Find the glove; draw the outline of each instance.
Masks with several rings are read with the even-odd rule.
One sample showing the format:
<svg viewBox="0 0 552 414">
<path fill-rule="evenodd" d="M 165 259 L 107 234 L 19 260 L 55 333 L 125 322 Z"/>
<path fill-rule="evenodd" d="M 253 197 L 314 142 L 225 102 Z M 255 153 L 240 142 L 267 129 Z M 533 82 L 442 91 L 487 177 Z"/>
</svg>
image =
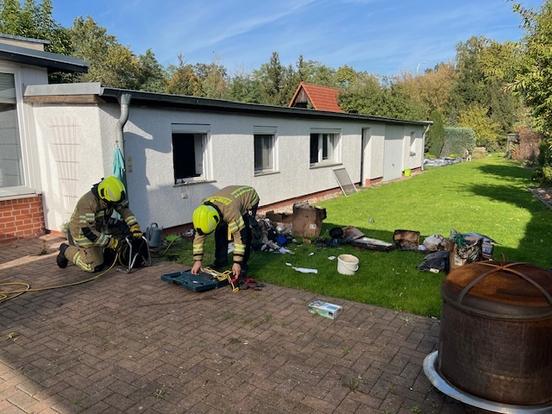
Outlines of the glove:
<svg viewBox="0 0 552 414">
<path fill-rule="evenodd" d="M 133 224 L 129 229 L 134 239 L 135 238 L 140 238 L 144 235 L 143 234 L 138 224 Z"/>
<path fill-rule="evenodd" d="M 107 248 L 114 250 L 116 250 L 119 244 L 119 243 L 118 239 L 111 237 L 106 247 Z"/>
</svg>

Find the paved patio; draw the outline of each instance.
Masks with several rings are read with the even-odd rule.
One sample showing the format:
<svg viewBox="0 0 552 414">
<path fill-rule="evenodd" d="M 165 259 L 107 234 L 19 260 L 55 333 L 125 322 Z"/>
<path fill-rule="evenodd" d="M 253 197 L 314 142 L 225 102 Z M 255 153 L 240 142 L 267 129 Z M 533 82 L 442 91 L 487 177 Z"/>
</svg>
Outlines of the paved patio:
<svg viewBox="0 0 552 414">
<path fill-rule="evenodd" d="M 234 294 L 227 288 L 198 295 L 160 281 L 160 275 L 181 268 L 176 264 L 162 262 L 129 275 L 114 271 L 92 283 L 70 288 L 27 294 L 0 305 L 0 413 L 232 413 L 237 412 L 250 413 L 450 413 L 477 412 L 444 397 L 432 389 L 421 370 L 423 358 L 436 346 L 439 323 L 435 320 L 342 300 L 332 300 L 344 305 L 344 313 L 335 321 L 308 314 L 305 304 L 314 298 L 311 293 L 268 285 L 262 292 L 247 290 Z M 35 287 L 81 280 L 87 276 L 73 266 L 61 271 L 55 264 L 55 254 L 36 256 L 56 248 L 55 239 L 46 243 L 35 240 L 0 246 L 0 280 L 28 280 Z"/>
</svg>

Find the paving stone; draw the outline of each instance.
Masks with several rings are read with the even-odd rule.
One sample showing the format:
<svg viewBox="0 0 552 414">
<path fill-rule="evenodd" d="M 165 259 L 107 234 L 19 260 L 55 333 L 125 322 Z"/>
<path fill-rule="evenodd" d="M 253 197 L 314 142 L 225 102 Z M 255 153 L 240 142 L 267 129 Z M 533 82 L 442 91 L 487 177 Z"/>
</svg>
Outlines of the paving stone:
<svg viewBox="0 0 552 414">
<path fill-rule="evenodd" d="M 0 334 L 16 332 L 19 339 L 0 345 L 0 413 L 23 413 L 23 409 L 45 414 L 62 413 L 234 413 L 405 413 L 418 406 L 425 413 L 468 412 L 465 406 L 448 400 L 433 390 L 422 371 L 423 358 L 437 345 L 439 321 L 358 303 L 327 298 L 345 307 L 338 320 L 332 321 L 308 314 L 305 305 L 316 296 L 307 292 L 268 285 L 262 292 L 244 291 L 234 294 L 228 289 L 196 294 L 160 281 L 159 275 L 183 268 L 176 263 L 158 262 L 131 275 L 111 271 L 94 282 L 69 288 L 26 294 L 1 305 Z M 55 265 L 55 255 L 38 257 L 43 241 L 33 240 L 0 246 L 0 280 L 28 280 L 34 287 L 76 282 L 90 277 L 72 266 L 62 270 Z M 50 240 L 46 248 L 53 252 L 60 241 Z"/>
</svg>

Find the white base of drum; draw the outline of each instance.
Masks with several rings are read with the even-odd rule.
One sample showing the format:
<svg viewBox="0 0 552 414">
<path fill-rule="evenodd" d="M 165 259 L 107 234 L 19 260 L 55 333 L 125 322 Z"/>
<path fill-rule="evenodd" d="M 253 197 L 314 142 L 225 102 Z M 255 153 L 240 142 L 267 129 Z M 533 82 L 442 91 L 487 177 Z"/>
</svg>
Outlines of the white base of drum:
<svg viewBox="0 0 552 414">
<path fill-rule="evenodd" d="M 438 351 L 434 351 L 425 358 L 423 363 L 424 373 L 434 387 L 444 394 L 465 404 L 486 410 L 506 414 L 552 414 L 552 405 L 542 406 L 526 406 L 512 405 L 490 401 L 470 394 L 457 388 L 451 384 L 440 374 L 436 368 L 436 363 L 438 355 Z"/>
</svg>

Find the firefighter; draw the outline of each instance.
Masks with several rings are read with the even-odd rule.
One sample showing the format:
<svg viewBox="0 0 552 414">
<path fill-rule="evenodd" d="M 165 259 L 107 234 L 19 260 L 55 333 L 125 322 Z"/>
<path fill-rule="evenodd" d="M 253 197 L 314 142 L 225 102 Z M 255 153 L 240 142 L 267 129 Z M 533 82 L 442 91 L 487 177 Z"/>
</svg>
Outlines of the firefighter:
<svg viewBox="0 0 552 414">
<path fill-rule="evenodd" d="M 253 225 L 259 202 L 259 196 L 253 188 L 248 186 L 228 186 L 206 198 L 202 202 L 193 212 L 193 224 L 195 232 L 193 243 L 193 257 L 194 263 L 192 269 L 193 274 L 199 273 L 201 269 L 204 251 L 204 242 L 207 235 L 215 232 L 215 261 L 213 267 L 218 271 L 228 265 L 228 239 L 230 234 L 234 242 L 234 248 L 232 274 L 236 277 L 240 276 L 244 277 L 247 272 L 247 263 L 250 255 L 252 235 L 251 225 Z"/>
<path fill-rule="evenodd" d="M 102 269 L 104 262 L 104 248 L 116 250 L 119 243 L 118 239 L 107 234 L 108 223 L 114 211 L 120 214 L 128 227 L 130 232 L 134 238 L 142 238 L 142 231 L 133 213 L 128 207 L 124 185 L 116 176 L 109 176 L 93 186 L 91 190 L 80 198 L 70 219 L 68 231 L 68 238 L 69 244 L 64 243 L 60 246 L 57 258 L 57 263 L 60 268 L 65 268 L 69 261 L 76 265 L 86 272 L 95 272 Z"/>
</svg>

